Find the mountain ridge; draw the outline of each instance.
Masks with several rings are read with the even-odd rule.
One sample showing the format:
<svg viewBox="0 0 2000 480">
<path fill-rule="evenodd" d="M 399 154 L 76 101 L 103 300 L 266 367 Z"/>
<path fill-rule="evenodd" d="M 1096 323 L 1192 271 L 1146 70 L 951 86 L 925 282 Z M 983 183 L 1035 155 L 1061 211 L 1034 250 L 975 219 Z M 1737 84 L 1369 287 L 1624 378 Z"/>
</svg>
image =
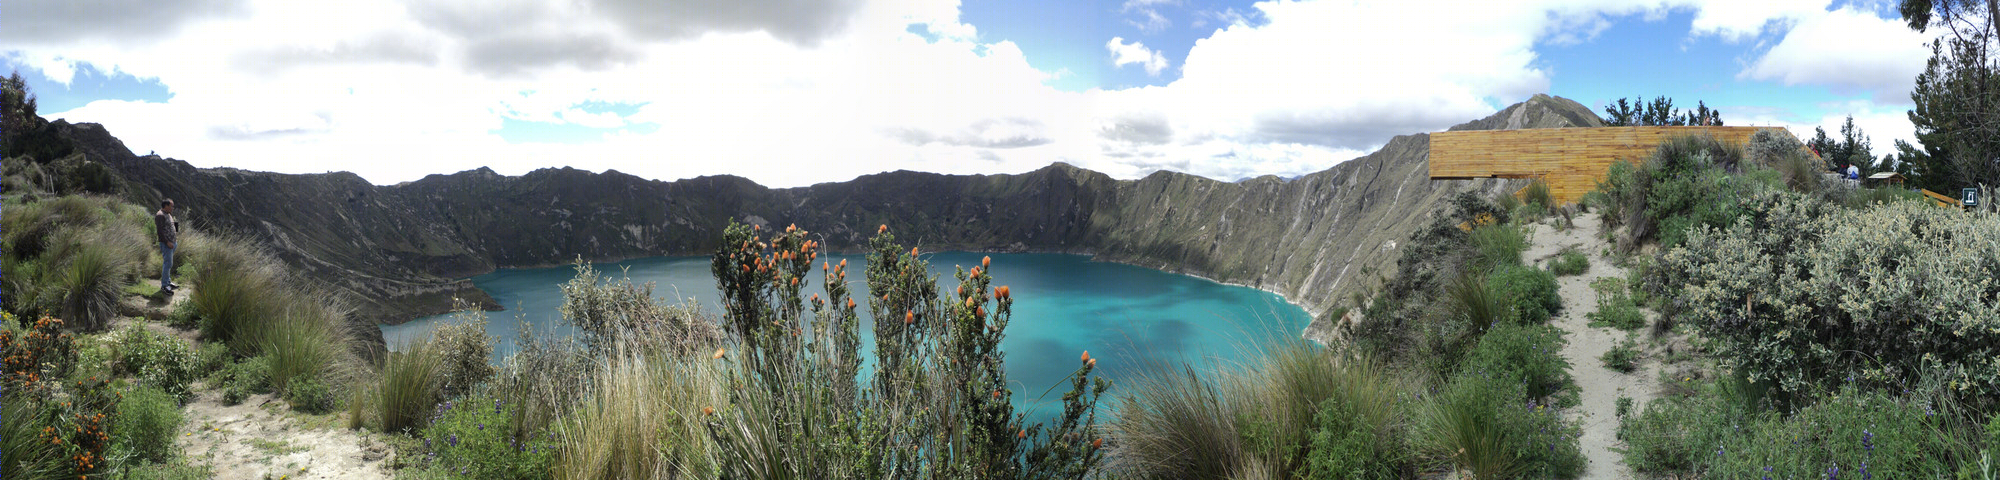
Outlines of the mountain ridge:
<svg viewBox="0 0 2000 480">
<path fill-rule="evenodd" d="M 741 177 L 717 175 L 670 181 L 650 180 L 611 170 L 599 174 L 562 166 L 507 177 L 485 167 L 389 185 L 372 185 L 354 173 L 283 174 L 224 168 L 196 168 L 181 160 L 136 156 L 100 125 L 56 122 L 50 126 L 125 179 L 128 197 L 147 203 L 174 197 L 194 225 L 255 239 L 275 250 L 282 261 L 355 297 L 359 315 L 377 323 L 393 323 L 448 310 L 454 297 L 493 309 L 493 301 L 464 278 L 502 268 L 566 264 L 576 258 L 606 261 L 648 256 L 710 253 L 729 219 L 773 226 L 795 224 L 824 235 L 823 243 L 836 250 L 857 251 L 877 224 L 887 224 L 925 249 L 1076 253 L 1271 291 L 1318 314 L 1374 283 L 1393 266 L 1396 245 L 1459 190 L 1505 191 L 1509 180 L 1431 182 L 1425 174 L 1428 134 L 1397 135 L 1373 153 L 1289 180 L 1267 175 L 1230 182 L 1164 170 L 1128 181 L 1060 162 L 1022 174 L 948 175 L 907 170 L 863 175 L 850 180 L 773 190 Z M 1453 126 L 1451 130 L 1602 126 L 1591 110 L 1569 99 L 1539 95 L 1483 118 Z"/>
</svg>

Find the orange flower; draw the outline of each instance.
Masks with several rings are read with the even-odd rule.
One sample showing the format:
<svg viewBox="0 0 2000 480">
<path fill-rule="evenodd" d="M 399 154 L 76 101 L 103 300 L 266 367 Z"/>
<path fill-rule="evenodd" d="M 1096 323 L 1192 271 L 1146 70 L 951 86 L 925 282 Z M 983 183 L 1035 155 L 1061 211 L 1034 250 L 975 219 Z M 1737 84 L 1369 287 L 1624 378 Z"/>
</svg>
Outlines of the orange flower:
<svg viewBox="0 0 2000 480">
<path fill-rule="evenodd" d="M 1000 398 L 1001 394 L 1002 393 L 998 390 L 994 390 L 992 393 L 992 397 L 996 399 Z"/>
<path fill-rule="evenodd" d="M 847 298 L 847 309 L 851 309 L 855 308 L 856 304 L 853 298 Z"/>
<path fill-rule="evenodd" d="M 1102 448 L 1103 440 L 1102 438 L 1098 438 L 1093 441 L 1092 446 L 1094 448 Z"/>
<path fill-rule="evenodd" d="M 1094 368 L 1097 361 L 1096 359 L 1090 359 L 1086 361 L 1086 364 L 1092 368 Z"/>
<path fill-rule="evenodd" d="M 970 272 L 970 277 L 975 278 L 980 277 L 981 270 L 979 267 L 973 267 Z"/>
<path fill-rule="evenodd" d="M 709 406 L 705 406 L 703 409 L 703 415 L 706 416 L 712 415 L 714 411 L 713 407 Z"/>
<path fill-rule="evenodd" d="M 986 256 L 982 258 L 982 268 L 990 269 L 991 258 L 990 256 Z"/>
<path fill-rule="evenodd" d="M 885 233 L 887 229 L 887 225 L 885 224 L 881 224 L 878 228 L 878 234 Z"/>
<path fill-rule="evenodd" d="M 799 283 L 799 278 L 795 277 L 791 278 L 790 283 L 793 286 L 797 286 Z"/>
<path fill-rule="evenodd" d="M 1022 430 L 1018 433 L 1017 438 L 1024 439 L 1026 438 L 1027 434 L 1027 433 L 1024 428 L 1023 430 Z"/>
<path fill-rule="evenodd" d="M 919 255 L 919 251 L 917 247 L 912 247 L 911 251 L 910 252 L 910 256 L 914 257 Z"/>
<path fill-rule="evenodd" d="M 963 286 L 962 284 L 957 287 L 957 294 L 961 296 L 964 296 L 965 292 L 964 284 Z"/>
<path fill-rule="evenodd" d="M 1006 299 L 1010 297 L 1010 288 L 1004 285 L 997 287 L 997 297 L 1001 299 Z"/>
<path fill-rule="evenodd" d="M 1087 350 L 1082 353 L 1081 357 L 1081 361 L 1086 362 L 1090 362 L 1091 358 Z"/>
<path fill-rule="evenodd" d="M 980 318 L 982 318 L 986 315 L 982 307 L 975 307 L 975 315 Z"/>
<path fill-rule="evenodd" d="M 906 325 L 913 324 L 914 320 L 914 315 L 913 311 L 906 311 L 906 316 L 905 321 Z"/>
<path fill-rule="evenodd" d="M 714 359 L 720 359 L 724 356 L 726 352 L 725 347 L 716 349 L 711 358 Z"/>
</svg>

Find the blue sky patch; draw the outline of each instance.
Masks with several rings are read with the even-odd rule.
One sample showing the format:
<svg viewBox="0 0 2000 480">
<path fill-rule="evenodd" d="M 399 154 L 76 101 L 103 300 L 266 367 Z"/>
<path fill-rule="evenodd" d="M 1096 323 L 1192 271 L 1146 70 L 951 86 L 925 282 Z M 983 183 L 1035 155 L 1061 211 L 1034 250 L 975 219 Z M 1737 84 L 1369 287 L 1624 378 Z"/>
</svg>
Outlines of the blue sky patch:
<svg viewBox="0 0 2000 480">
<path fill-rule="evenodd" d="M 20 63 L 12 57 L 6 57 L 5 66 L 9 73 L 19 73 L 37 98 L 38 111 L 44 113 L 69 111 L 97 100 L 120 100 L 159 103 L 163 103 L 172 98 L 172 94 L 158 78 L 140 78 L 121 72 L 106 72 L 87 62 L 80 62 L 75 65 L 75 74 L 67 86 L 45 75 L 42 71 Z"/>
</svg>

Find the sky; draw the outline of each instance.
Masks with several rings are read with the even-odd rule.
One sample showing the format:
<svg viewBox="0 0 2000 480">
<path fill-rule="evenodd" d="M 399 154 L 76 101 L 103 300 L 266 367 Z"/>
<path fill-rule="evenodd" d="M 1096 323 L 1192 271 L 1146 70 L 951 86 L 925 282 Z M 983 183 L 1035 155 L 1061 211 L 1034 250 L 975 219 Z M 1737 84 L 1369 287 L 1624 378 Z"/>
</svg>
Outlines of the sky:
<svg viewBox="0 0 2000 480">
<path fill-rule="evenodd" d="M 1770 0 L 1278 1 L 1184 0 L 596 0 L 16 0 L 0 5 L 0 63 L 26 78 L 45 118 L 102 124 L 138 154 L 157 153 L 196 165 L 294 173 L 350 171 L 382 186 L 486 166 L 506 175 L 564 166 L 665 180 L 727 174 L 778 187 L 802 186 L 893 170 L 964 174 L 1021 173 L 1060 161 L 1130 179 L 1165 169 L 1224 180 L 1314 173 L 1375 150 L 1397 135 L 1440 131 L 1543 93 L 1574 99 L 1598 112 L 1618 98 L 1668 96 L 1682 107 L 1705 101 L 1730 125 L 1781 125 L 1805 139 L 1852 116 L 1882 154 L 1898 139 L 1914 142 L 1908 92 L 1929 55 L 1928 36 L 1907 29 L 1889 1 Z"/>
</svg>

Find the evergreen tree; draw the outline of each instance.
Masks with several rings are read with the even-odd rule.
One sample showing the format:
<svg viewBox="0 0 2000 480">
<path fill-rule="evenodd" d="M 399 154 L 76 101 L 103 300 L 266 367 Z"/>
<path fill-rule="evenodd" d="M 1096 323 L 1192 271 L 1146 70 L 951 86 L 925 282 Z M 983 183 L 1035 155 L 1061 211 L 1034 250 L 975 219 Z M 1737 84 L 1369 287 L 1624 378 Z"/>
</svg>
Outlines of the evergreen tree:
<svg viewBox="0 0 2000 480">
<path fill-rule="evenodd" d="M 1936 27 L 1948 33 L 1932 43 L 1932 55 L 1910 94 L 1915 107 L 1908 115 L 1916 129 L 1916 137 L 1924 144 L 1924 156 L 1902 155 L 1904 162 L 1923 162 L 1909 168 L 1926 173 L 1928 184 L 1948 188 L 2000 184 L 2000 60 L 1994 55 L 2000 32 L 1995 20 L 1996 2 L 1992 0 L 1902 0 L 1900 10 L 1910 28 L 1922 32 Z"/>
</svg>

